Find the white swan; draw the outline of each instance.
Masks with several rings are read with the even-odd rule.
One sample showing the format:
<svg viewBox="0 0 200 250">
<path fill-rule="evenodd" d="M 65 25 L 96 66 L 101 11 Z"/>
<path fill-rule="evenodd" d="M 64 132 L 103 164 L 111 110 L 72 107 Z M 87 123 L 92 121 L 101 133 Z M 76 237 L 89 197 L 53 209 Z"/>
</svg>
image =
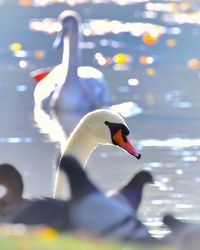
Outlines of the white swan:
<svg viewBox="0 0 200 250">
<path fill-rule="evenodd" d="M 75 156 L 81 164 L 81 165 L 85 167 L 87 161 L 92 151 L 96 148 L 98 144 L 109 144 L 119 146 L 130 154 L 134 156 L 139 160 L 141 156 L 137 150 L 131 143 L 128 138 L 129 130 L 127 125 L 123 118 L 118 114 L 104 109 L 100 109 L 91 112 L 84 116 L 72 132 L 67 140 L 66 145 L 64 149 L 62 149 L 62 155 L 70 154 Z M 66 198 L 66 191 L 67 189 L 65 180 L 58 168 L 56 176 L 54 192 L 54 196 L 58 198 Z"/>
<path fill-rule="evenodd" d="M 108 105 L 108 100 L 107 85 L 102 73 L 98 70 L 92 67 L 86 66 L 79 67 L 80 59 L 80 51 L 79 47 L 80 33 L 79 31 L 80 27 L 80 17 L 75 11 L 63 11 L 58 18 L 62 26 L 61 30 L 58 34 L 56 41 L 55 39 L 54 47 L 63 47 L 62 63 L 58 65 L 44 78 L 36 85 L 34 92 L 34 98 L 35 104 L 47 111 L 50 107 L 58 111 L 67 111 L 71 110 L 76 111 L 82 111 L 86 112 Z M 32 77 L 36 78 L 37 71 L 32 73 Z"/>
</svg>

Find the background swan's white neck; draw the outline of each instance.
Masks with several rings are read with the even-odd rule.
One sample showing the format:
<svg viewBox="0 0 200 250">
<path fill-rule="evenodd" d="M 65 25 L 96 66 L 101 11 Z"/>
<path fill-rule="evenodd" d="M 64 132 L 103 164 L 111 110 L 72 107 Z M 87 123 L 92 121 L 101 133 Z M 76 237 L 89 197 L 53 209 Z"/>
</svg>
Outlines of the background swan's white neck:
<svg viewBox="0 0 200 250">
<path fill-rule="evenodd" d="M 67 68 L 67 73 L 66 78 L 69 79 L 72 77 L 77 77 L 77 72 L 79 64 L 80 58 L 78 45 L 79 41 L 78 36 L 77 34 L 73 34 L 68 37 L 66 36 L 64 39 L 63 53 L 62 60 L 62 65 Z"/>
</svg>

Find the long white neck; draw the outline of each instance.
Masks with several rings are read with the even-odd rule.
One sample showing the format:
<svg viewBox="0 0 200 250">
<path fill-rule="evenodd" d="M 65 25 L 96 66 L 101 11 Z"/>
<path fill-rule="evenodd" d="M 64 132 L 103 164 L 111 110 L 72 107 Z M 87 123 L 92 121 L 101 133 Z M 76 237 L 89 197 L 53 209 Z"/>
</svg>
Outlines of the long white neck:
<svg viewBox="0 0 200 250">
<path fill-rule="evenodd" d="M 77 72 L 80 58 L 78 45 L 79 41 L 78 34 L 74 32 L 75 33 L 71 34 L 68 38 L 67 35 L 64 39 L 63 53 L 62 60 L 62 65 L 67 68 L 67 72 L 66 79 L 69 80 L 72 78 L 77 77 Z"/>
<path fill-rule="evenodd" d="M 84 168 L 86 164 L 89 157 L 91 153 L 96 147 L 98 143 L 93 140 L 92 141 L 92 136 L 88 135 L 83 129 L 79 127 L 78 129 L 71 134 L 67 142 L 67 144 L 63 153 L 64 155 L 66 154 L 70 154 L 75 156 L 81 164 Z"/>
<path fill-rule="evenodd" d="M 72 155 L 76 157 L 84 168 L 86 164 L 89 157 L 91 153 L 96 147 L 99 143 L 95 141 L 93 136 L 88 134 L 85 129 L 85 127 L 82 123 L 82 126 L 80 126 L 76 127 L 74 131 L 72 132 L 62 153 L 62 155 L 68 154 Z M 69 198 L 69 193 L 66 191 L 69 189 L 66 181 L 66 177 L 64 176 L 63 172 L 58 169 L 56 175 L 54 191 L 54 198 L 66 199 Z"/>
</svg>

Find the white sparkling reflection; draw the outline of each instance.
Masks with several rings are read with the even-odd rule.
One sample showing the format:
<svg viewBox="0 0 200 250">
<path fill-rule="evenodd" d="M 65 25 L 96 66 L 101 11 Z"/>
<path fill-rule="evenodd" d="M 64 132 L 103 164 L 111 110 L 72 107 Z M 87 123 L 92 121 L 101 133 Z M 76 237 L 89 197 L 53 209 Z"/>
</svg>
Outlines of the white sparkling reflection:
<svg viewBox="0 0 200 250">
<path fill-rule="evenodd" d="M 175 138 L 171 138 L 173 139 L 163 140 L 149 139 L 145 140 L 141 140 L 140 142 L 141 146 L 146 147 L 178 147 L 182 148 L 187 147 L 191 147 L 200 146 L 200 139 L 191 139 Z"/>
</svg>

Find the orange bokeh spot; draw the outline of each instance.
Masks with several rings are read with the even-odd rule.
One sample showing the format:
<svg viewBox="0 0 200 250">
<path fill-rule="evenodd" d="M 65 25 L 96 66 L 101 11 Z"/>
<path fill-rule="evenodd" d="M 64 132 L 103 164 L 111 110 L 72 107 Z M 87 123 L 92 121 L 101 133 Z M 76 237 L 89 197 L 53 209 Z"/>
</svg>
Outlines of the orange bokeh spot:
<svg viewBox="0 0 200 250">
<path fill-rule="evenodd" d="M 129 58 L 128 55 L 121 53 L 116 54 L 113 58 L 114 61 L 117 65 L 118 64 L 122 65 L 127 63 Z"/>
<path fill-rule="evenodd" d="M 42 50 L 37 50 L 34 52 L 34 56 L 37 58 L 43 58 L 45 56 L 45 52 Z"/>
<path fill-rule="evenodd" d="M 144 56 L 140 56 L 139 60 L 141 64 L 145 64 L 143 65 L 147 64 L 147 56 L 143 55 Z"/>
<path fill-rule="evenodd" d="M 19 0 L 19 4 L 25 7 L 30 6 L 31 0 Z"/>
<path fill-rule="evenodd" d="M 158 36 L 154 36 L 151 34 L 147 32 L 143 34 L 142 39 L 143 42 L 148 45 L 152 45 L 156 44 L 158 40 Z"/>
<path fill-rule="evenodd" d="M 187 63 L 188 68 L 192 69 L 190 70 L 195 70 L 199 68 L 200 63 L 198 59 L 194 58 L 193 58 L 187 61 Z"/>
<path fill-rule="evenodd" d="M 172 9 L 175 13 L 176 12 L 178 8 L 178 4 L 176 3 L 172 3 Z"/>
<path fill-rule="evenodd" d="M 176 40 L 174 39 L 168 39 L 166 42 L 167 46 L 171 47 L 175 47 L 177 44 Z"/>
<path fill-rule="evenodd" d="M 153 57 L 145 55 L 143 55 L 139 57 L 139 62 L 144 65 L 151 64 L 155 61 L 154 60 Z"/>
<path fill-rule="evenodd" d="M 156 73 L 156 71 L 152 68 L 147 68 L 146 70 L 146 74 L 150 76 L 154 76 Z"/>
</svg>

